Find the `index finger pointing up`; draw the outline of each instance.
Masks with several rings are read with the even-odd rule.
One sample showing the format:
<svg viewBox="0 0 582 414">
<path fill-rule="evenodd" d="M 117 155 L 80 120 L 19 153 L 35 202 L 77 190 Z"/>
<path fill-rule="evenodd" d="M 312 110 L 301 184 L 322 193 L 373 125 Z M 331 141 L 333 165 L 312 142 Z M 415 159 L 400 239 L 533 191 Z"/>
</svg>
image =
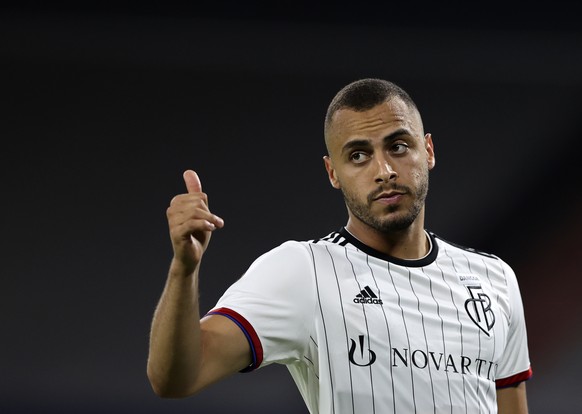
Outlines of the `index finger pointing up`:
<svg viewBox="0 0 582 414">
<path fill-rule="evenodd" d="M 192 170 L 187 170 L 183 173 L 183 177 L 189 194 L 190 193 L 198 193 L 202 191 L 201 181 L 200 180 L 197 174 L 197 173 Z"/>
</svg>

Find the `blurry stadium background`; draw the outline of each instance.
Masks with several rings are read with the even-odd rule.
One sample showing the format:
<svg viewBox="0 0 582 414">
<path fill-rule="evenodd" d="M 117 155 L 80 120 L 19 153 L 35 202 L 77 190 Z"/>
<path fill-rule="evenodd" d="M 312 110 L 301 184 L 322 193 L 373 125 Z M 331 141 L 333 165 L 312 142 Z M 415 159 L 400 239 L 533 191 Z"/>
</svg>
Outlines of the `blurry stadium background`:
<svg viewBox="0 0 582 414">
<path fill-rule="evenodd" d="M 509 4 L 477 3 L 456 6 L 374 3 L 280 3 L 269 5 L 230 2 L 196 5 L 105 5 L 24 2 L 0 9 L 2 222 L 0 310 L 1 341 L 0 408 L 1 413 L 222 413 L 243 412 L 288 414 L 307 412 L 284 367 L 271 366 L 251 374 L 239 374 L 193 398 L 163 401 L 152 393 L 145 373 L 150 320 L 163 286 L 171 253 L 164 212 L 172 196 L 185 190 L 180 174 L 189 167 L 198 171 L 214 212 L 225 218 L 226 227 L 214 235 L 204 262 L 201 289 L 202 312 L 210 308 L 229 284 L 236 280 L 255 257 L 287 239 L 312 239 L 339 228 L 347 219 L 341 196 L 329 186 L 323 166 L 323 118 L 329 101 L 340 87 L 360 77 L 380 77 L 397 82 L 414 97 L 422 113 L 426 131 L 433 134 L 437 159 L 427 203 L 427 227 L 446 239 L 503 257 L 517 272 L 524 300 L 534 375 L 528 386 L 530 413 L 582 413 L 579 374 L 582 370 L 579 239 L 582 228 L 580 186 L 580 143 L 582 124 L 582 28 L 574 12 L 559 3 L 520 9 Z"/>
</svg>

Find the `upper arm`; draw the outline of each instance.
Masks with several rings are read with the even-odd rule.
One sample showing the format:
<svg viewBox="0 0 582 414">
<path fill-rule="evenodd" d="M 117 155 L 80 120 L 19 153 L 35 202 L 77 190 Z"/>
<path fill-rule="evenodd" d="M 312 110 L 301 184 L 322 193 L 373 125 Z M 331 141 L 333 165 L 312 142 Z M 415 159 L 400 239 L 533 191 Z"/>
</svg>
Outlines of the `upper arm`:
<svg viewBox="0 0 582 414">
<path fill-rule="evenodd" d="M 192 392 L 195 393 L 212 384 L 237 372 L 247 367 L 251 364 L 252 359 L 250 346 L 246 337 L 242 330 L 232 321 L 228 318 L 220 315 L 209 315 L 201 319 L 201 339 L 202 349 L 200 370 L 196 382 L 194 383 Z"/>
<path fill-rule="evenodd" d="M 526 394 L 526 386 L 525 382 L 520 382 L 517 386 L 513 386 L 502 388 L 497 390 L 497 396 L 498 414 L 527 414 L 528 410 Z"/>
<path fill-rule="evenodd" d="M 308 320 L 313 316 L 314 298 L 314 289 L 310 289 L 313 278 L 310 257 L 306 249 L 298 243 L 287 242 L 256 259 L 245 273 L 234 283 L 227 290 L 201 321 L 201 355 L 198 373 L 191 390 L 194 393 L 218 381 L 242 370 L 251 370 L 270 363 L 299 358 L 302 353 L 302 347 L 308 336 Z M 268 335 L 260 336 L 260 332 L 267 332 Z"/>
</svg>

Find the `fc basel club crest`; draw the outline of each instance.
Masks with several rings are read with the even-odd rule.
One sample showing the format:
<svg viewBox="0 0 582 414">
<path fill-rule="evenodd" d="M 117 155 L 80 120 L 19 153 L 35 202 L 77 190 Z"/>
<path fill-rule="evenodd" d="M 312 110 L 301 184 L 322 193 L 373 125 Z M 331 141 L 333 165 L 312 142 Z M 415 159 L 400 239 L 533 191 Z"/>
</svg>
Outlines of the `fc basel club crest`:
<svg viewBox="0 0 582 414">
<path fill-rule="evenodd" d="M 495 316 L 491 308 L 491 300 L 487 294 L 483 292 L 481 286 L 467 286 L 471 297 L 465 301 L 465 308 L 469 317 L 486 335 L 490 336 L 490 332 L 495 322 Z"/>
</svg>

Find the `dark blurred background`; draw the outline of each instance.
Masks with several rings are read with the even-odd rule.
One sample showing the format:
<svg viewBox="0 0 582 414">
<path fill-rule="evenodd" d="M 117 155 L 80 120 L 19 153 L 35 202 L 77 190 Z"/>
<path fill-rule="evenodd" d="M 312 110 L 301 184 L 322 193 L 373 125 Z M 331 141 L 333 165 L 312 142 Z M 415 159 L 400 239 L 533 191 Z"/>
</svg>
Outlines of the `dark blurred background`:
<svg viewBox="0 0 582 414">
<path fill-rule="evenodd" d="M 331 97 L 344 85 L 361 77 L 381 77 L 397 82 L 413 96 L 434 139 L 437 157 L 427 204 L 427 227 L 446 239 L 501 256 L 516 270 L 523 295 L 534 375 L 528 386 L 530 413 L 582 413 L 579 375 L 582 371 L 579 242 L 582 228 L 580 186 L 580 145 L 582 121 L 582 28 L 574 8 L 565 2 L 520 7 L 507 3 L 423 4 L 283 2 L 271 5 L 230 2 L 206 4 L 79 4 L 22 2 L 0 8 L 0 37 L 2 230 L 0 305 L 0 413 L 14 413 L 307 413 L 285 367 L 270 366 L 251 374 L 239 374 L 197 396 L 182 400 L 163 400 L 153 395 L 145 373 L 150 321 L 164 283 L 171 252 L 164 213 L 172 196 L 185 191 L 181 173 L 189 167 L 198 171 L 214 212 L 225 218 L 226 227 L 215 234 L 203 265 L 201 296 L 203 311 L 208 310 L 228 285 L 238 278 L 256 256 L 288 239 L 312 239 L 345 225 L 346 214 L 340 194 L 329 186 L 323 165 L 323 118 Z"/>
</svg>

